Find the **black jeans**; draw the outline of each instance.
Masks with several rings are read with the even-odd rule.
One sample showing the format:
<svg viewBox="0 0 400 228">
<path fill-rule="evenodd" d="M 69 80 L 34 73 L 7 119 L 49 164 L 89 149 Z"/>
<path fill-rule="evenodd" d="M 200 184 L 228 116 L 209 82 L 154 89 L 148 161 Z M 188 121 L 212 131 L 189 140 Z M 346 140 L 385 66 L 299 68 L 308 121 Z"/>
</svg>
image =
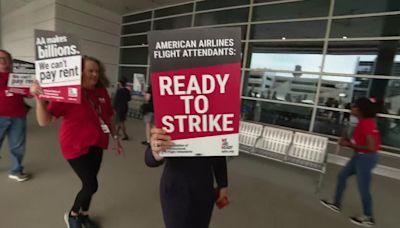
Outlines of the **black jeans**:
<svg viewBox="0 0 400 228">
<path fill-rule="evenodd" d="M 102 160 L 103 153 L 103 149 L 93 146 L 91 146 L 88 153 L 80 157 L 73 159 L 68 160 L 68 162 L 80 179 L 82 183 L 82 188 L 77 195 L 73 206 L 71 210 L 74 212 L 78 213 L 81 211 L 88 211 L 89 209 L 92 197 L 98 188 L 97 174 L 98 174 Z"/>
</svg>

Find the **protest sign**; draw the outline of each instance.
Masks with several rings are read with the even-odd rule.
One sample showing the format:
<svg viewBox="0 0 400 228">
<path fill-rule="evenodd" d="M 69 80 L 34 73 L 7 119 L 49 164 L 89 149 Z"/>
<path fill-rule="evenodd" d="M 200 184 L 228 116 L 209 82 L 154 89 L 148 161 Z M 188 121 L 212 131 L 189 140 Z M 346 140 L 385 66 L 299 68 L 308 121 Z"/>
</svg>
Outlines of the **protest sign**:
<svg viewBox="0 0 400 228">
<path fill-rule="evenodd" d="M 137 95 L 142 96 L 144 91 L 145 82 L 145 78 L 144 74 L 136 73 L 134 73 L 133 76 L 133 91 L 132 91 L 134 95 Z"/>
<path fill-rule="evenodd" d="M 217 29 L 194 29 L 167 31 L 156 31 L 150 32 L 148 37 L 149 45 L 151 79 L 153 90 L 153 98 L 156 127 L 165 129 L 174 142 L 174 146 L 161 156 L 233 156 L 238 155 L 238 146 L 240 111 L 240 91 L 241 51 L 240 28 L 219 28 Z"/>
<path fill-rule="evenodd" d="M 28 95 L 30 94 L 30 88 L 33 82 L 35 75 L 35 67 L 34 63 L 27 62 L 22 60 L 14 59 L 13 62 L 13 68 L 12 72 L 9 77 L 8 83 L 9 91 L 10 92 L 17 94 Z"/>
<path fill-rule="evenodd" d="M 39 96 L 41 98 L 54 101 L 72 103 L 81 103 L 81 59 L 78 42 L 76 37 L 69 35 L 51 31 L 35 30 L 35 36 L 36 58 L 35 66 L 36 70 L 36 78 L 43 89 L 43 94 Z"/>
</svg>

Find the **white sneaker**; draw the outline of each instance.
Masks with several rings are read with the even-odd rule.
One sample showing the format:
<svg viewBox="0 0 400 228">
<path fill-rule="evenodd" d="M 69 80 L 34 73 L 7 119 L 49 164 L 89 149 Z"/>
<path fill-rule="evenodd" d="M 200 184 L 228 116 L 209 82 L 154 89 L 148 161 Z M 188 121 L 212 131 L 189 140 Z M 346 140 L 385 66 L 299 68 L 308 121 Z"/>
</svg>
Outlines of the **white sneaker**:
<svg viewBox="0 0 400 228">
<path fill-rule="evenodd" d="M 363 216 L 355 217 L 350 217 L 350 221 L 355 224 L 358 225 L 366 227 L 371 227 L 375 225 L 375 222 L 373 218 L 369 216 L 361 215 Z"/>
<path fill-rule="evenodd" d="M 9 174 L 8 176 L 9 178 L 17 181 L 20 182 L 26 181 L 30 179 L 30 176 L 28 174 L 22 173 L 18 173 L 20 174 Z"/>
<path fill-rule="evenodd" d="M 321 204 L 335 212 L 338 213 L 340 212 L 340 208 L 336 206 L 336 205 L 325 200 L 320 200 Z"/>
</svg>

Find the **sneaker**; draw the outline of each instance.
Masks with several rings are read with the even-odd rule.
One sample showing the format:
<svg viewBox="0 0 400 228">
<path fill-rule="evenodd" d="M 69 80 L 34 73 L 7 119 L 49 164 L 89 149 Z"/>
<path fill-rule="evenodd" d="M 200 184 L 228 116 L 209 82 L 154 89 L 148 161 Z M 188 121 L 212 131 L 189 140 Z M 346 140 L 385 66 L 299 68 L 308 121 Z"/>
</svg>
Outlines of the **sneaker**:
<svg viewBox="0 0 400 228">
<path fill-rule="evenodd" d="M 83 228 L 99 228 L 99 225 L 92 220 L 90 218 L 88 215 L 79 215 L 79 218 Z"/>
<path fill-rule="evenodd" d="M 145 141 L 142 141 L 141 144 L 144 145 L 149 145 L 149 142 Z"/>
<path fill-rule="evenodd" d="M 363 216 L 355 217 L 350 217 L 350 221 L 355 224 L 358 225 L 366 227 L 371 227 L 375 225 L 375 222 L 373 218 L 369 216 L 361 215 Z"/>
<path fill-rule="evenodd" d="M 340 208 L 334 204 L 329 202 L 325 200 L 320 200 L 321 204 L 335 212 L 338 213 L 340 212 Z"/>
<path fill-rule="evenodd" d="M 9 178 L 17 181 L 20 182 L 26 181 L 30 179 L 30 176 L 28 174 L 24 173 L 20 172 L 22 173 L 16 174 L 9 174 L 8 176 Z"/>
<path fill-rule="evenodd" d="M 67 226 L 67 228 L 83 228 L 79 218 L 78 216 L 70 216 L 70 212 L 66 212 L 64 215 L 64 220 Z"/>
</svg>

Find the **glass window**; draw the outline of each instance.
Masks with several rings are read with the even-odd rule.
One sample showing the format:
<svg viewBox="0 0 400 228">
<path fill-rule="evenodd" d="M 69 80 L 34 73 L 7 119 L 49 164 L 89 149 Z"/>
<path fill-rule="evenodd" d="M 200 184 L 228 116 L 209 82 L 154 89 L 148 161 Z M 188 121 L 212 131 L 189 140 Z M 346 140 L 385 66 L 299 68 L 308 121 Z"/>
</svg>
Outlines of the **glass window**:
<svg viewBox="0 0 400 228">
<path fill-rule="evenodd" d="M 261 42 L 250 43 L 249 50 L 249 67 L 252 69 L 266 68 L 278 70 L 303 71 L 308 71 L 319 72 L 322 62 L 323 42 L 267 42 L 269 43 Z"/>
<path fill-rule="evenodd" d="M 254 3 L 259 3 L 272 2 L 283 1 L 281 0 L 254 0 Z"/>
<path fill-rule="evenodd" d="M 324 106 L 335 108 L 350 109 L 350 104 L 359 98 L 364 97 L 373 97 L 377 99 L 380 112 L 385 114 L 400 115 L 400 80 L 378 79 L 374 79 L 358 77 L 330 76 L 322 76 L 319 101 L 318 104 Z"/>
<path fill-rule="evenodd" d="M 357 124 L 358 120 L 348 112 L 341 112 L 328 110 L 318 109 L 314 127 L 313 131 L 318 133 L 340 137 L 352 137 L 352 132 Z M 382 145 L 391 147 L 400 148 L 400 120 L 398 119 L 378 117 L 376 119 L 377 127 L 380 133 L 381 137 Z"/>
<path fill-rule="evenodd" d="M 260 98 L 306 104 L 313 104 L 315 99 L 319 76 L 299 73 L 295 73 L 291 74 L 289 73 L 273 72 L 263 71 L 253 71 L 247 72 L 243 81 L 243 87 L 242 96 Z"/>
<path fill-rule="evenodd" d="M 320 95 L 318 101 L 318 105 L 325 106 L 335 108 L 350 109 L 350 105 L 354 99 L 361 97 L 366 97 L 368 92 L 369 83 L 368 78 L 366 82 L 365 79 L 355 79 L 351 77 L 329 76 L 322 76 L 320 91 Z"/>
<path fill-rule="evenodd" d="M 335 4 L 334 15 L 352 15 L 370 13 L 384 12 L 395 11 L 400 11 L 400 1 L 392 0 L 350 0 L 352 1 L 346 0 L 335 0 Z"/>
<path fill-rule="evenodd" d="M 195 23 L 196 26 L 209 25 L 223 24 L 236 23 L 247 22 L 248 20 L 248 14 L 249 9 L 247 8 L 241 8 L 239 9 L 227 10 L 214 12 L 198 14 L 196 14 Z"/>
<path fill-rule="evenodd" d="M 189 27 L 191 26 L 191 22 L 192 16 L 183 16 L 179 17 L 171 18 L 159 20 L 154 21 L 154 30 L 162 30 L 175 29 Z"/>
<path fill-rule="evenodd" d="M 382 145 L 390 146 L 391 147 L 400 148 L 400 139 L 399 141 L 400 135 L 400 121 L 399 119 L 385 118 L 377 118 L 377 123 L 378 129 L 381 135 Z M 396 152 L 399 153 L 399 151 Z"/>
<path fill-rule="evenodd" d="M 244 53 L 245 49 L 245 42 L 242 42 L 241 45 L 241 57 L 243 58 Z"/>
<path fill-rule="evenodd" d="M 145 12 L 137 14 L 126 16 L 124 16 L 122 20 L 124 22 L 122 23 L 127 23 L 131 22 L 144 20 L 151 19 L 151 15 L 152 15 L 151 11 L 147 11 L 149 12 Z"/>
<path fill-rule="evenodd" d="M 245 5 L 250 3 L 250 0 L 232 0 L 226 1 L 216 0 L 210 1 L 212 0 L 209 0 L 205 1 L 197 2 L 196 9 L 197 11 L 204 10 L 219 8 L 224 7 L 234 6 L 241 5 Z"/>
<path fill-rule="evenodd" d="M 147 68 L 143 67 L 120 67 L 120 68 L 119 72 L 120 76 L 119 78 L 124 79 L 128 82 L 132 82 L 133 78 L 133 74 L 136 73 L 142 74 L 146 75 Z"/>
<path fill-rule="evenodd" d="M 139 36 L 135 36 L 121 37 L 121 46 L 139 45 L 143 45 L 147 44 L 147 36 L 145 35 L 137 35 Z"/>
<path fill-rule="evenodd" d="M 225 28 L 229 28 L 240 27 L 241 29 L 241 39 L 244 40 L 246 39 L 247 27 L 246 25 L 241 25 L 243 26 L 224 26 Z"/>
<path fill-rule="evenodd" d="M 254 7 L 253 12 L 253 21 L 277 20 L 284 19 L 295 19 L 302 18 L 321 17 L 328 16 L 330 1 L 324 0 L 303 0 L 305 1 L 300 1 L 278 4 L 266 5 Z"/>
<path fill-rule="evenodd" d="M 394 62 L 392 66 L 392 76 L 400 76 L 400 55 L 398 54 L 397 54 L 394 59 Z"/>
<path fill-rule="evenodd" d="M 180 14 L 187 13 L 189 13 L 193 11 L 193 4 L 191 3 L 189 4 L 188 4 L 177 6 L 160 9 L 155 11 L 155 17 L 161 17 Z"/>
<path fill-rule="evenodd" d="M 298 106 L 285 104 L 280 104 L 261 101 L 250 100 L 246 99 L 242 99 L 241 110 L 241 116 L 242 120 L 254 121 L 292 128 L 304 130 L 308 130 L 311 118 L 312 108 Z"/>
<path fill-rule="evenodd" d="M 146 22 L 142 23 L 134 24 L 122 26 L 122 35 L 135 33 L 139 33 L 148 32 L 150 29 L 151 31 L 151 22 Z"/>
<path fill-rule="evenodd" d="M 400 75 L 400 56 L 395 54 L 399 53 L 399 41 L 395 40 L 383 40 L 381 41 L 373 41 L 329 42 L 328 49 L 324 69 L 325 72 L 341 73 L 346 74 L 389 75 Z"/>
<path fill-rule="evenodd" d="M 314 125 L 314 127 L 313 131 L 317 133 L 341 137 L 342 136 L 347 136 L 347 134 L 350 134 L 348 127 L 347 127 L 350 122 L 350 118 L 353 122 L 354 117 L 351 117 L 351 116 L 350 112 L 344 112 L 334 111 L 330 110 L 318 109 Z"/>
<path fill-rule="evenodd" d="M 339 19 L 332 20 L 332 24 L 330 36 L 332 38 L 341 38 L 345 37 L 349 38 L 362 37 L 377 37 L 396 36 L 400 36 L 400 15 L 393 15 L 389 16 L 369 17 L 363 18 Z"/>
<path fill-rule="evenodd" d="M 302 39 L 311 38 L 325 38 L 326 26 L 327 22 L 324 20 L 319 20 L 317 21 L 293 22 L 284 23 L 262 24 L 257 24 L 252 26 L 251 33 L 251 39 L 297 39 L 304 38 Z"/>
<path fill-rule="evenodd" d="M 246 40 L 247 30 L 247 26 L 244 25 L 239 27 L 241 27 L 241 38 L 242 40 Z"/>
<path fill-rule="evenodd" d="M 122 48 L 124 49 L 120 49 L 120 60 L 121 64 L 137 64 L 142 65 L 140 64 L 147 65 L 148 49 L 146 48 Z"/>
</svg>

